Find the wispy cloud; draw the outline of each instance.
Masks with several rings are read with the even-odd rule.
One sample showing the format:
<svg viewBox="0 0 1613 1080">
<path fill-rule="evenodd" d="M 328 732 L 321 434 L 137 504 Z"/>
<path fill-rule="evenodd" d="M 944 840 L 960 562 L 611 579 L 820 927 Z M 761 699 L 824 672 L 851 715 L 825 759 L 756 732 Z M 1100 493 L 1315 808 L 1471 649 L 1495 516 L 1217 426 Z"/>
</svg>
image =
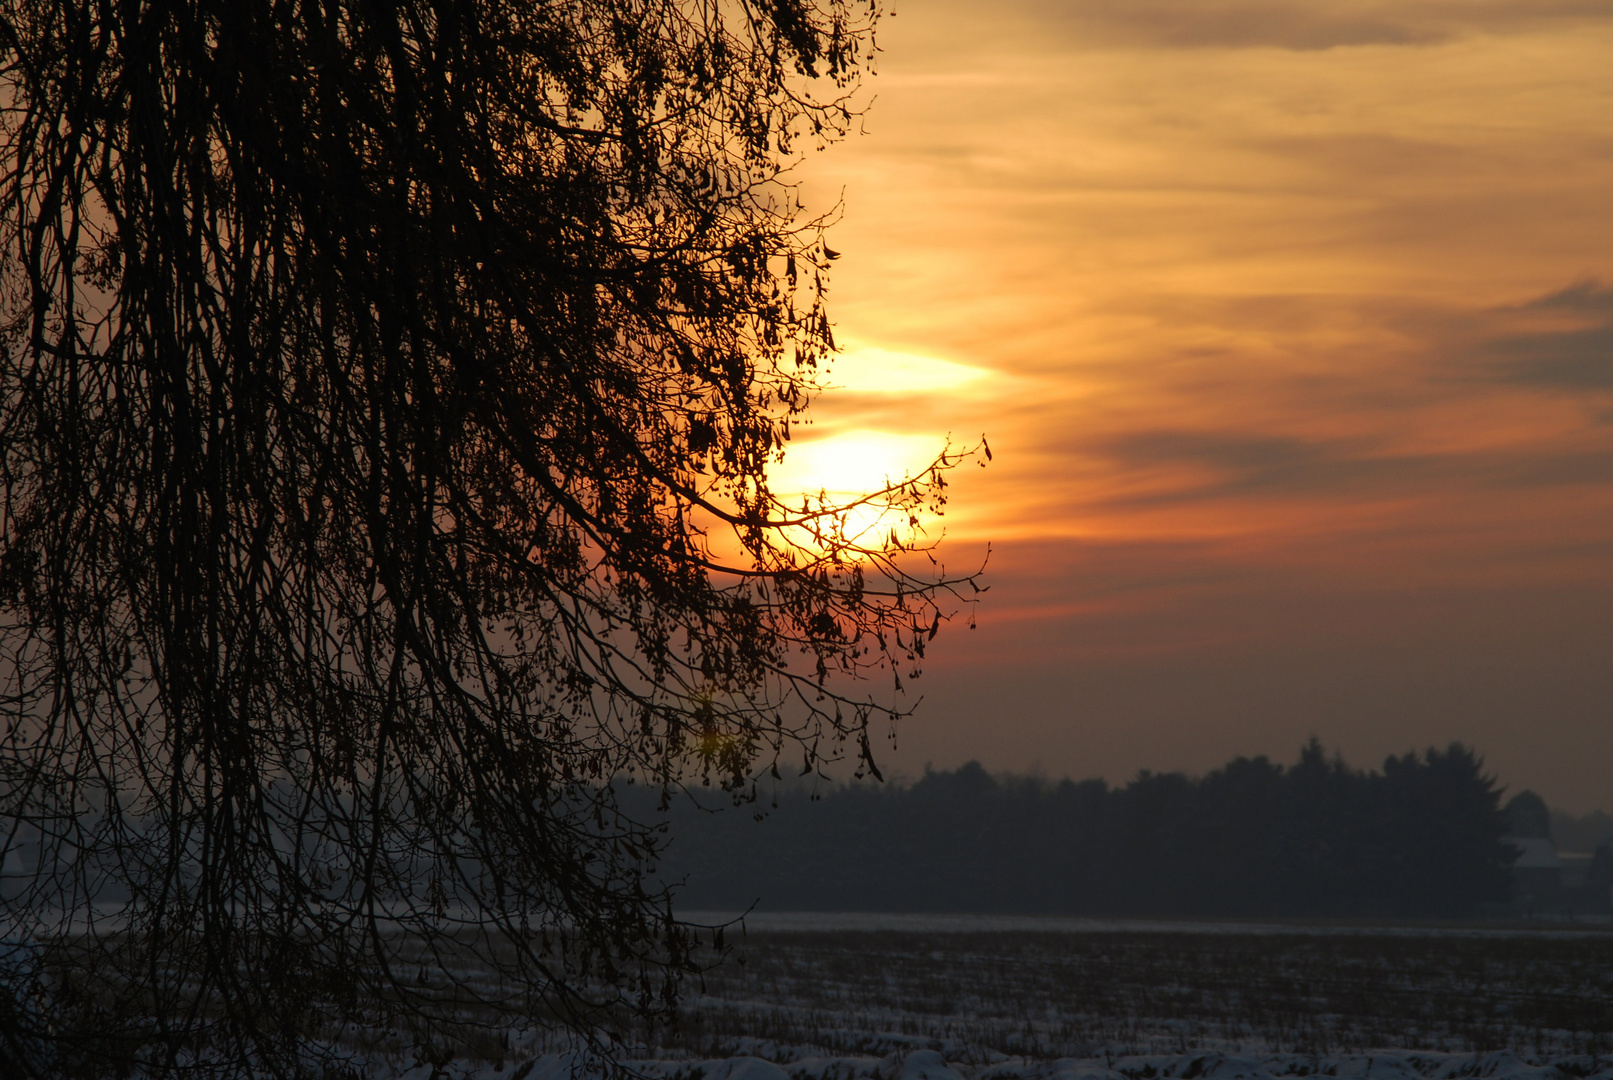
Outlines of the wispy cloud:
<svg viewBox="0 0 1613 1080">
<path fill-rule="evenodd" d="M 1413 0 L 1402 2 L 1349 0 L 1013 0 L 993 8 L 1011 11 L 1075 43 L 1089 46 L 1136 45 L 1171 48 L 1244 48 L 1265 47 L 1309 51 L 1368 45 L 1425 45 L 1443 42 L 1464 34 L 1526 31 L 1549 25 L 1571 25 L 1613 18 L 1613 4 L 1603 0 Z"/>
<path fill-rule="evenodd" d="M 1489 373 L 1497 379 L 1521 386 L 1573 391 L 1613 391 L 1613 291 L 1590 279 L 1548 294 L 1522 306 L 1522 313 L 1568 314 L 1587 325 L 1551 330 L 1501 334 L 1481 343 L 1477 351 L 1481 357 L 1490 360 Z"/>
</svg>

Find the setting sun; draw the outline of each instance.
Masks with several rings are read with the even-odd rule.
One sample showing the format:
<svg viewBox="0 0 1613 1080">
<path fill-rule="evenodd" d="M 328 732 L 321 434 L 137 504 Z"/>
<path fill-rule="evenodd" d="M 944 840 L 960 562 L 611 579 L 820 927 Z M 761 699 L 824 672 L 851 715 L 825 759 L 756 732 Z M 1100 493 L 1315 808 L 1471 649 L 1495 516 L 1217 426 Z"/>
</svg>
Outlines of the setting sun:
<svg viewBox="0 0 1613 1080">
<path fill-rule="evenodd" d="M 824 493 L 836 501 L 863 496 L 923 474 L 946 446 L 943 438 L 858 428 L 825 437 L 792 442 L 783 460 L 769 469 L 769 481 L 775 494 L 787 502 L 799 502 L 800 498 Z"/>
<path fill-rule="evenodd" d="M 819 523 L 824 533 L 854 547 L 883 548 L 892 533 L 905 545 L 914 539 L 913 519 L 926 528 L 928 515 L 890 506 L 880 493 L 907 480 L 921 477 L 947 446 L 943 437 L 894 433 L 870 429 L 859 429 L 792 444 L 782 462 L 775 463 L 768 473 L 774 495 L 791 507 L 810 506 L 845 507 Z M 817 550 L 826 545 L 819 539 L 797 538 L 806 548 Z M 858 501 L 872 496 L 866 504 Z"/>
</svg>

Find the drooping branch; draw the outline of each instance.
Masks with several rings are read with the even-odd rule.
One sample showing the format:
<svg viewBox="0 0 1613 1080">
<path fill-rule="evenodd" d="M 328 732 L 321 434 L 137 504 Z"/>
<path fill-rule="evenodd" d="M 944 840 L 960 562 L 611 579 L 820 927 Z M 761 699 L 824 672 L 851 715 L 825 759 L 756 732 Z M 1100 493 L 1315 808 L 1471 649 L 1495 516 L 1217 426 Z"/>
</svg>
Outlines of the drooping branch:
<svg viewBox="0 0 1613 1080">
<path fill-rule="evenodd" d="M 836 0 L 767 3 L 443 0 L 384 5 L 288 0 L 0 0 L 0 247 L 0 802 L 7 909 L 32 948 L 62 1056 L 41 1069 L 297 1072 L 352 1023 L 432 1046 L 466 1027 L 541 1016 L 600 1046 L 623 1015 L 664 1015 L 692 962 L 688 932 L 647 875 L 664 838 L 617 808 L 614 784 L 628 777 L 664 788 L 711 778 L 737 792 L 791 745 L 813 764 L 850 750 L 872 769 L 869 723 L 896 713 L 848 679 L 913 666 L 965 584 L 915 554 L 908 525 L 872 541 L 846 523 L 870 507 L 901 524 L 942 503 L 950 451 L 924 474 L 847 504 L 783 505 L 766 478 L 834 348 L 820 287 L 828 254 L 784 176 L 794 142 L 838 138 L 852 118 L 878 9 Z"/>
</svg>

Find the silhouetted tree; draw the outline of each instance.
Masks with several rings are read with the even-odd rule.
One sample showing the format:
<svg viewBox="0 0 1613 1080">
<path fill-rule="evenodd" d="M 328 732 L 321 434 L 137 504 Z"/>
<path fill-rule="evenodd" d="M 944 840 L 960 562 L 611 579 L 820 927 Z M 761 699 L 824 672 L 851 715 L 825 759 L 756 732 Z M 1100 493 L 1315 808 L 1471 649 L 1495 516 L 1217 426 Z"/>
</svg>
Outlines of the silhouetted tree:
<svg viewBox="0 0 1613 1080">
<path fill-rule="evenodd" d="M 1298 761 L 1286 771 L 1287 807 L 1282 824 L 1282 859 L 1288 870 L 1278 886 L 1279 910 L 1325 915 L 1361 914 L 1363 901 L 1372 891 L 1373 857 L 1370 850 L 1374 825 L 1369 819 L 1370 800 L 1362 776 L 1335 754 L 1330 758 L 1315 737 L 1302 748 Z"/>
<path fill-rule="evenodd" d="M 1376 801 L 1383 818 L 1381 847 L 1393 872 L 1385 884 L 1386 910 L 1397 913 L 1446 918 L 1468 915 L 1479 902 L 1503 902 L 1508 898 L 1510 851 L 1502 840 L 1506 822 L 1500 808 L 1500 789 L 1494 778 L 1483 774 L 1483 761 L 1467 747 L 1453 743 L 1444 751 L 1429 748 L 1421 757 L 1412 753 L 1386 759 L 1382 775 L 1372 779 L 1383 791 Z"/>
<path fill-rule="evenodd" d="M 1507 833 L 1516 838 L 1552 839 L 1552 816 L 1543 799 L 1533 791 L 1525 790 L 1512 797 L 1506 804 L 1504 810 Z"/>
<path fill-rule="evenodd" d="M 1209 774 L 1197 783 L 1190 808 L 1179 825 L 1172 877 L 1175 889 L 1194 898 L 1200 911 L 1222 915 L 1263 915 L 1280 913 L 1287 898 L 1274 885 L 1271 869 L 1281 858 L 1280 846 L 1288 812 L 1284 769 L 1264 757 L 1240 758 Z"/>
<path fill-rule="evenodd" d="M 613 776 L 670 788 L 695 776 L 738 790 L 789 745 L 812 767 L 845 747 L 871 769 L 868 728 L 881 709 L 836 678 L 916 665 L 954 580 L 897 564 L 913 512 L 941 501 L 941 468 L 871 495 L 854 518 L 820 499 L 784 506 L 765 479 L 834 344 L 820 298 L 830 252 L 781 173 L 793 151 L 843 134 L 877 14 L 875 2 L 800 0 L 728 5 L 684 0 L 130 0 L 0 1 L 0 248 L 0 656 L 6 936 L 26 945 L 61 1048 L 52 1068 L 298 1072 L 352 1020 L 434 1046 L 462 1025 L 541 1017 L 583 1032 L 670 1006 L 690 951 L 663 893 L 646 885 L 658 834 L 619 812 Z"/>
</svg>

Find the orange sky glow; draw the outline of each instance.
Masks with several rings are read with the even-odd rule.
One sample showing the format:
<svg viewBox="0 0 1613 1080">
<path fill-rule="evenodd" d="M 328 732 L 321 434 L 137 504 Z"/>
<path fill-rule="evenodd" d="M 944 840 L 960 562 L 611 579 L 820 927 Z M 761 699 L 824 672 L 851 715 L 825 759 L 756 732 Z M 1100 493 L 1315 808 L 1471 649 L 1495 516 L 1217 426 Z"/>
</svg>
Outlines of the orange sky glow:
<svg viewBox="0 0 1613 1080">
<path fill-rule="evenodd" d="M 780 486 L 868 487 L 888 472 L 921 468 L 943 444 L 991 439 L 993 464 L 957 470 L 942 553 L 957 567 L 994 548 L 978 629 L 944 632 L 918 689 L 928 698 L 884 756 L 901 773 L 979 758 L 990 768 L 1126 780 L 1140 768 L 1205 770 L 1238 753 L 1289 759 L 1313 733 L 1357 764 L 1456 738 L 1480 748 L 1503 781 L 1576 811 L 1613 803 L 1613 347 L 1613 3 L 1589 0 L 1403 2 L 1160 0 L 912 0 L 883 22 L 866 132 L 805 160 L 798 173 L 810 212 L 843 203 L 830 305 L 845 353 L 778 475 Z"/>
</svg>

